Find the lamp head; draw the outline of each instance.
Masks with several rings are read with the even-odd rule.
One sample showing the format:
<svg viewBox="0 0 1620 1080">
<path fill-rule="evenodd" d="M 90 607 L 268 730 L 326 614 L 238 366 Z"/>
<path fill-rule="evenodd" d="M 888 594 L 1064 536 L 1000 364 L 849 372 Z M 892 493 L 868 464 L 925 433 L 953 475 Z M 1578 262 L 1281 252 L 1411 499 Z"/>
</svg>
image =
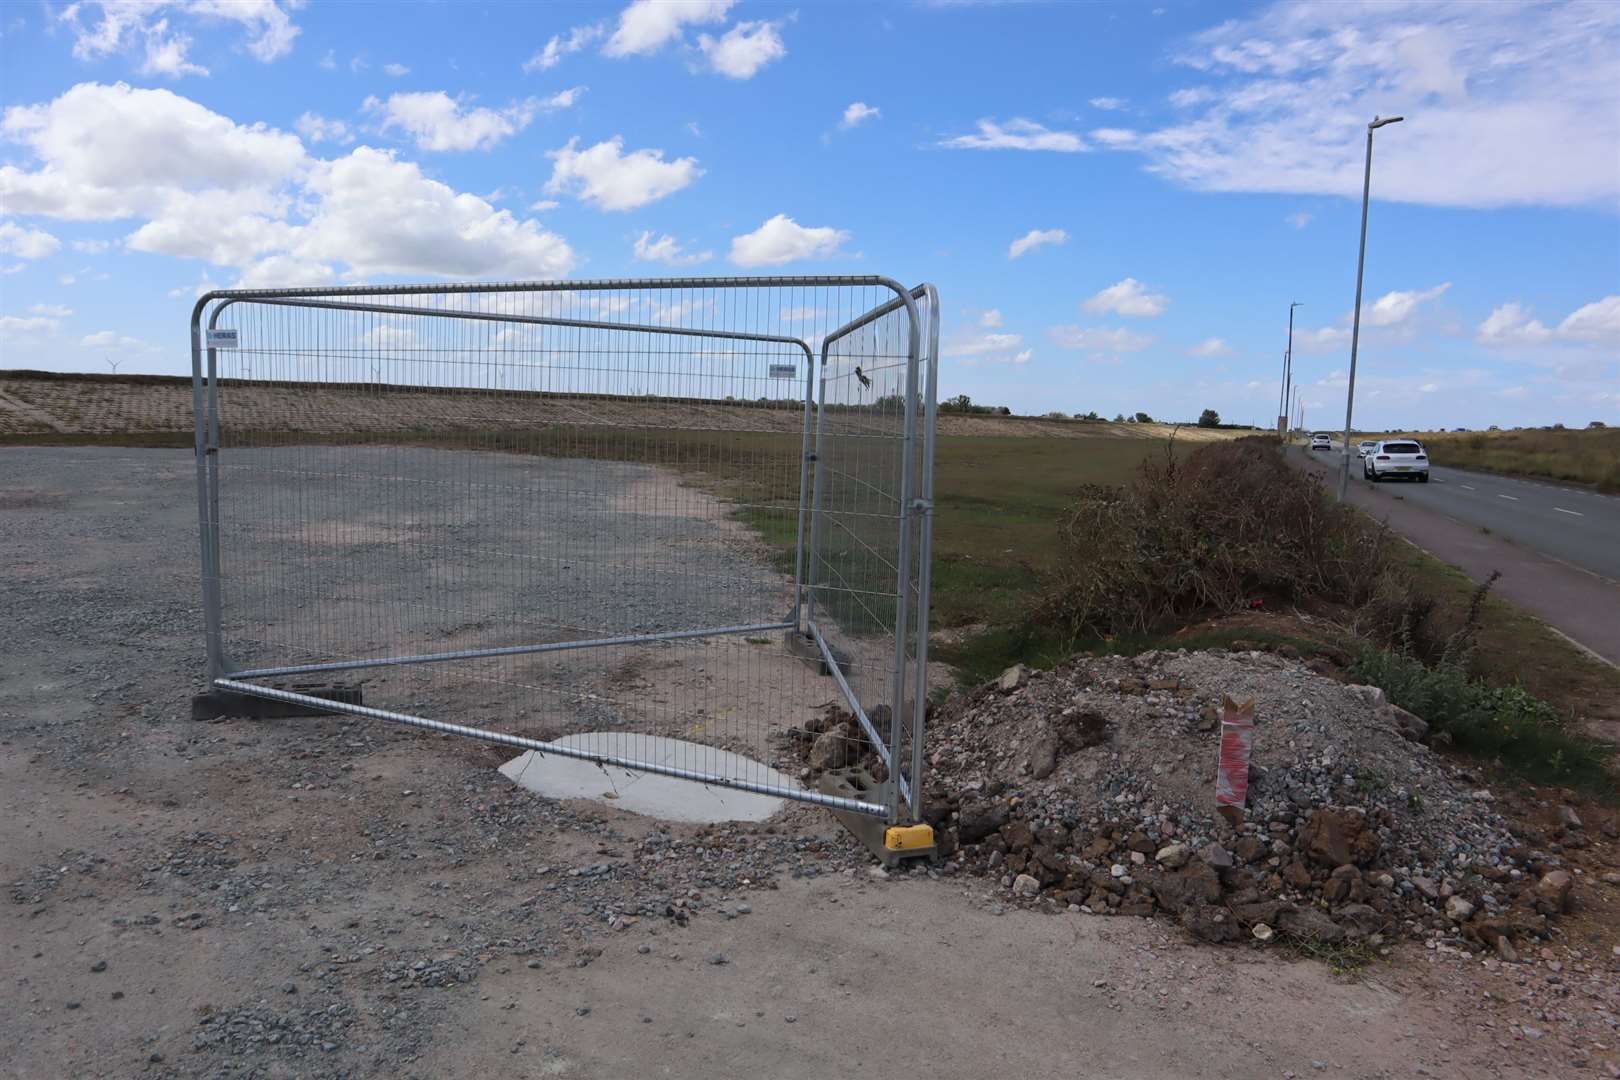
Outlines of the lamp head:
<svg viewBox="0 0 1620 1080">
<path fill-rule="evenodd" d="M 1374 120 L 1368 125 L 1370 130 L 1374 130 L 1383 126 L 1404 121 L 1404 117 L 1399 116 L 1380 118 L 1375 116 Z"/>
</svg>

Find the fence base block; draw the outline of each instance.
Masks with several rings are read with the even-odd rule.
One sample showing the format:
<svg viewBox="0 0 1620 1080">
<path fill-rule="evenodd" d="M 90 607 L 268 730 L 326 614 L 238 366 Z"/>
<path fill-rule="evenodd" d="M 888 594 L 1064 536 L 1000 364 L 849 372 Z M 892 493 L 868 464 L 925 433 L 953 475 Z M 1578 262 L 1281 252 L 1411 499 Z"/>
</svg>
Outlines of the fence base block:
<svg viewBox="0 0 1620 1080">
<path fill-rule="evenodd" d="M 340 715 L 334 711 L 322 710 L 294 703 L 267 699 L 226 690 L 216 689 L 192 696 L 192 720 L 213 720 L 227 716 L 260 719 Z M 288 688 L 300 693 L 343 704 L 359 705 L 363 703 L 361 688 L 357 686 L 337 686 L 328 684 L 315 686 L 296 686 Z"/>
<path fill-rule="evenodd" d="M 809 634 L 790 629 L 784 633 L 784 640 L 788 653 L 815 667 L 819 675 L 829 678 L 832 674 L 831 669 L 813 637 Z M 851 672 L 851 661 L 849 655 L 833 646 L 833 657 L 839 666 L 840 672 L 848 678 Z"/>
<path fill-rule="evenodd" d="M 830 811 L 843 826 L 886 866 L 893 867 L 903 860 L 922 858 L 932 861 L 937 857 L 937 849 L 933 841 L 932 829 L 925 825 L 893 826 L 877 817 L 834 809 Z M 821 775 L 818 785 L 820 791 L 825 794 L 877 802 L 882 802 L 883 787 L 862 768 L 855 767 L 829 771 Z"/>
</svg>

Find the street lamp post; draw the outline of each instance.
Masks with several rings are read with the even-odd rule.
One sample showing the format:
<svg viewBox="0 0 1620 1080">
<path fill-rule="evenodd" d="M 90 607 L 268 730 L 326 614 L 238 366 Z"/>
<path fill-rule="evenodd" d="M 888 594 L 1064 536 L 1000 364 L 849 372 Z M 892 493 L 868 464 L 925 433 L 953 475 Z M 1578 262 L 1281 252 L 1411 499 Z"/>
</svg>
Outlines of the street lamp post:
<svg viewBox="0 0 1620 1080">
<path fill-rule="evenodd" d="M 1279 437 L 1286 439 L 1287 435 L 1287 429 L 1288 411 L 1292 408 L 1289 399 L 1288 356 L 1285 351 L 1283 362 L 1283 376 L 1281 381 L 1277 421 Z"/>
<path fill-rule="evenodd" d="M 1376 117 L 1368 124 L 1364 174 L 1363 206 L 1361 220 L 1360 245 L 1352 333 L 1352 344 L 1347 392 L 1346 415 L 1341 454 L 1341 472 L 1338 488 L 1338 497 L 1341 502 L 1346 498 L 1349 474 L 1351 430 L 1359 335 L 1370 189 L 1370 173 L 1374 131 L 1380 127 L 1403 121 L 1401 116 L 1382 118 Z"/>
<path fill-rule="evenodd" d="M 1294 319 L 1294 308 L 1302 306 L 1300 302 L 1291 302 L 1289 308 L 1289 319 L 1288 342 L 1284 358 L 1284 398 L 1286 399 L 1291 386 L 1291 367 L 1292 339 Z"/>
</svg>

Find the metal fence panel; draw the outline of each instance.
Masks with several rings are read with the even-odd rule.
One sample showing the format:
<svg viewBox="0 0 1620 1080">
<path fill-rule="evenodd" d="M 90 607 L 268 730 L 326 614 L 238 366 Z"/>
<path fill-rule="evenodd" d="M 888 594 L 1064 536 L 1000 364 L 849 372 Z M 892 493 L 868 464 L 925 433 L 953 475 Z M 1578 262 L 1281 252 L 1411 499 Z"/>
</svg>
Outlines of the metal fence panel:
<svg viewBox="0 0 1620 1080">
<path fill-rule="evenodd" d="M 258 697 L 306 705 L 312 679 L 364 680 L 367 705 L 336 705 L 342 712 L 898 818 L 910 813 L 899 784 L 881 799 L 848 800 L 803 790 L 768 767 L 797 772 L 786 730 L 836 693 L 794 639 L 815 634 L 852 658 L 832 676 L 852 713 L 873 722 L 873 750 L 887 762 L 914 742 L 907 704 L 919 702 L 926 624 L 926 520 L 906 504 L 930 483 L 920 459 L 931 439 L 932 357 L 917 300 L 884 278 L 780 278 L 394 287 L 211 294 L 198 303 L 193 326 L 199 505 L 211 685 Z M 695 745 L 677 759 L 646 760 L 646 735 L 674 736 Z"/>
</svg>

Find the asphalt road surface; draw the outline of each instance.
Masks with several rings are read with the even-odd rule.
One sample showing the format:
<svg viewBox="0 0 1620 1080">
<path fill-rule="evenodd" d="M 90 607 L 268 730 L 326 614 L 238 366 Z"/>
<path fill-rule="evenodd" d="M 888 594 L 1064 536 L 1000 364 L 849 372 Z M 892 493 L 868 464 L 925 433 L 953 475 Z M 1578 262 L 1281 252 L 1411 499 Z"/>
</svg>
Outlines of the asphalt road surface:
<svg viewBox="0 0 1620 1080">
<path fill-rule="evenodd" d="M 1472 580 L 1483 581 L 1493 572 L 1500 573 L 1496 594 L 1526 610 L 1610 663 L 1620 665 L 1620 500 L 1559 486 L 1436 467 L 1430 484 L 1390 481 L 1374 484 L 1361 479 L 1359 460 L 1353 462 L 1348 499 L 1413 543 L 1465 572 Z M 1298 446 L 1289 449 L 1290 460 L 1322 476 L 1331 489 L 1336 487 L 1340 460 L 1337 451 L 1312 453 Z"/>
<path fill-rule="evenodd" d="M 1444 467 L 1431 463 L 1431 481 L 1427 485 L 1405 480 L 1385 480 L 1376 486 L 1397 492 L 1409 503 L 1422 506 L 1462 522 L 1488 530 L 1519 545 L 1620 583 L 1620 499 L 1586 490 Z M 1309 454 L 1312 459 L 1328 466 L 1335 479 L 1340 460 L 1337 444 L 1332 451 Z M 1374 487 L 1362 478 L 1360 459 L 1351 458 L 1351 484 Z"/>
</svg>

